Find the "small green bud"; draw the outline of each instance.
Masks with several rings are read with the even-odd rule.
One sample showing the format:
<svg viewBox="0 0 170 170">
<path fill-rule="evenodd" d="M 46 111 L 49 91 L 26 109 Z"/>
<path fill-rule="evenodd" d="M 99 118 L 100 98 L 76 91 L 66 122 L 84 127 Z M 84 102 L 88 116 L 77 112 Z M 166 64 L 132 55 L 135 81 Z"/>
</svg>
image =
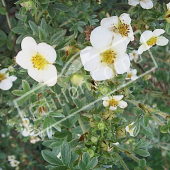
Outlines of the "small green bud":
<svg viewBox="0 0 170 170">
<path fill-rule="evenodd" d="M 125 138 L 126 136 L 126 131 L 124 127 L 119 127 L 116 133 L 116 135 L 120 138 Z"/>
<path fill-rule="evenodd" d="M 148 74 L 144 76 L 144 80 L 149 80 L 151 78 L 151 74 Z"/>
<path fill-rule="evenodd" d="M 71 78 L 71 82 L 76 85 L 79 86 L 82 84 L 84 79 L 82 75 L 73 75 Z"/>
<path fill-rule="evenodd" d="M 170 11 L 168 10 L 165 15 L 165 20 L 166 18 L 167 23 L 170 23 Z"/>
<path fill-rule="evenodd" d="M 30 9 L 34 8 L 34 2 L 32 0 L 25 2 L 21 3 L 21 7 L 22 6 L 26 8 L 26 10 L 30 10 Z"/>
<path fill-rule="evenodd" d="M 92 149 L 88 149 L 87 152 L 89 153 L 90 157 L 93 157 L 95 153 L 94 152 Z"/>
<path fill-rule="evenodd" d="M 9 72 L 14 72 L 15 69 L 11 66 L 8 67 Z"/>
<path fill-rule="evenodd" d="M 104 95 L 108 93 L 109 92 L 109 88 L 105 87 L 103 87 L 103 86 L 99 88 L 100 92 Z"/>
<path fill-rule="evenodd" d="M 100 130 L 104 130 L 105 128 L 105 124 L 102 122 L 101 121 L 98 125 L 98 129 Z"/>
<path fill-rule="evenodd" d="M 103 142 L 102 140 L 101 146 L 102 150 L 107 151 L 109 150 L 109 142 L 104 140 Z"/>
<path fill-rule="evenodd" d="M 96 143 L 98 140 L 98 138 L 93 136 L 91 138 L 91 142 L 94 143 Z"/>
</svg>

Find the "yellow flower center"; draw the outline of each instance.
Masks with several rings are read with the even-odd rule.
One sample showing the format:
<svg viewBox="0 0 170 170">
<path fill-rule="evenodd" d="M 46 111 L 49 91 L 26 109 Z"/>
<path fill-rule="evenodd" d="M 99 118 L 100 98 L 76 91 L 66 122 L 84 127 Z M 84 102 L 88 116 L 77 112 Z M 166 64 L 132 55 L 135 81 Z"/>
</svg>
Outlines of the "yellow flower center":
<svg viewBox="0 0 170 170">
<path fill-rule="evenodd" d="M 155 45 L 157 41 L 157 37 L 154 37 L 150 38 L 146 43 L 148 44 L 146 45 L 153 46 Z"/>
<path fill-rule="evenodd" d="M 118 105 L 118 101 L 114 99 L 112 99 L 109 101 L 109 105 L 115 107 Z"/>
<path fill-rule="evenodd" d="M 102 62 L 104 62 L 108 64 L 113 64 L 116 57 L 116 53 L 112 50 L 107 50 L 101 54 L 102 58 Z"/>
<path fill-rule="evenodd" d="M 5 78 L 6 80 L 6 75 L 4 73 L 0 73 L 0 82 L 4 80 Z"/>
<path fill-rule="evenodd" d="M 127 78 L 131 78 L 132 77 L 132 73 L 128 73 L 127 76 Z"/>
<path fill-rule="evenodd" d="M 33 67 L 38 69 L 39 70 L 43 70 L 48 63 L 49 65 L 49 63 L 43 56 L 38 53 L 37 54 L 37 55 L 32 57 L 31 62 L 32 60 L 33 66 Z"/>
<path fill-rule="evenodd" d="M 119 33 L 123 36 L 128 36 L 128 34 L 130 30 L 129 29 L 129 25 L 128 25 L 124 23 L 120 22 L 118 28 Z"/>
</svg>

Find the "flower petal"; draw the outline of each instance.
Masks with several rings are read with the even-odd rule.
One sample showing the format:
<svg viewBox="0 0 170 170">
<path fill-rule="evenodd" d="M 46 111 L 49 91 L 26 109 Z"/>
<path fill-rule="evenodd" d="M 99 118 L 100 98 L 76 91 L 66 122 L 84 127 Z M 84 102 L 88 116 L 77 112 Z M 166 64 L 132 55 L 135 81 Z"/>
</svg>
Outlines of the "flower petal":
<svg viewBox="0 0 170 170">
<path fill-rule="evenodd" d="M 157 39 L 157 43 L 156 44 L 160 46 L 164 46 L 168 44 L 169 40 L 163 36 L 159 36 Z"/>
<path fill-rule="evenodd" d="M 1 70 L 0 69 L 0 73 L 7 73 L 5 72 L 9 69 L 5 68 Z"/>
<path fill-rule="evenodd" d="M 119 17 L 122 22 L 128 25 L 130 25 L 131 21 L 130 15 L 126 13 L 124 13 L 119 16 L 121 17 Z"/>
<path fill-rule="evenodd" d="M 54 86 L 57 82 L 57 70 L 55 66 L 50 64 L 49 64 L 45 70 L 43 70 L 43 77 L 42 78 L 44 83 L 48 86 Z"/>
<path fill-rule="evenodd" d="M 8 77 L 9 80 L 13 82 L 14 81 L 18 78 L 16 77 L 12 75 L 13 76 Z"/>
<path fill-rule="evenodd" d="M 127 102 L 126 102 L 122 100 L 121 101 L 120 100 L 118 104 L 120 108 L 124 108 L 127 107 Z"/>
<path fill-rule="evenodd" d="M 8 90 L 12 87 L 12 83 L 9 79 L 5 79 L 1 81 L 0 85 L 0 89 L 4 90 Z"/>
<path fill-rule="evenodd" d="M 112 36 L 113 36 L 112 32 L 107 29 L 107 28 L 100 26 L 96 28 L 91 32 L 90 41 L 93 47 L 97 49 L 101 50 L 105 48 L 111 44 L 112 40 Z"/>
<path fill-rule="evenodd" d="M 41 70 L 36 69 L 38 68 L 30 67 L 28 70 L 28 75 L 36 81 L 40 83 L 44 82 L 43 81 L 43 71 Z"/>
<path fill-rule="evenodd" d="M 99 52 L 99 51 L 92 47 L 89 46 L 87 47 L 80 52 L 80 56 L 83 66 L 84 64 L 84 69 L 88 71 L 92 71 L 100 64 L 101 58 Z"/>
<path fill-rule="evenodd" d="M 149 39 L 153 37 L 153 32 L 149 30 L 147 30 L 141 34 L 140 41 L 142 43 L 146 43 Z"/>
<path fill-rule="evenodd" d="M 103 106 L 105 107 L 109 106 L 109 101 L 103 101 Z"/>
<path fill-rule="evenodd" d="M 143 44 L 139 47 L 138 52 L 138 54 L 142 54 L 143 52 L 148 50 L 148 49 L 152 47 L 150 46 L 148 46 L 144 44 Z"/>
<path fill-rule="evenodd" d="M 110 106 L 109 110 L 116 110 L 118 108 L 116 107 Z"/>
<path fill-rule="evenodd" d="M 135 5 L 139 4 L 139 0 L 128 0 L 128 4 L 133 6 L 137 6 Z"/>
<path fill-rule="evenodd" d="M 52 64 L 53 63 L 54 63 L 57 57 L 57 55 L 55 49 L 51 46 L 45 43 L 39 43 L 38 46 L 38 53 L 42 55 L 48 62 Z"/>
<path fill-rule="evenodd" d="M 109 100 L 109 97 L 103 97 L 102 100 Z"/>
<path fill-rule="evenodd" d="M 114 65 L 115 69 L 117 73 L 118 74 L 122 74 L 126 72 L 130 69 L 130 61 L 129 56 L 125 53 L 123 54 L 116 59 Z"/>
<path fill-rule="evenodd" d="M 161 29 L 157 29 L 153 31 L 153 36 L 156 37 L 160 36 L 161 34 L 165 33 L 165 30 Z"/>
<path fill-rule="evenodd" d="M 29 55 L 34 56 L 37 52 L 37 44 L 35 40 L 31 37 L 26 37 L 22 40 L 21 45 L 22 51 L 23 51 L 27 54 L 31 54 Z"/>
<path fill-rule="evenodd" d="M 111 16 L 113 17 L 103 18 L 101 21 L 101 26 L 109 29 L 110 30 L 111 30 L 113 26 L 117 26 L 119 21 L 118 17 L 116 16 Z"/>
<path fill-rule="evenodd" d="M 119 101 L 123 98 L 123 95 L 116 95 L 112 97 L 114 100 Z"/>
<path fill-rule="evenodd" d="M 27 53 L 23 51 L 21 51 L 17 54 L 16 59 L 17 64 L 21 66 L 22 68 L 27 69 L 32 66 L 31 58 L 30 54 Z"/>
<path fill-rule="evenodd" d="M 153 4 L 152 0 L 144 0 L 140 1 L 140 3 L 141 7 L 145 9 L 149 9 L 153 8 Z"/>
<path fill-rule="evenodd" d="M 167 5 L 166 3 L 167 7 L 167 10 L 170 11 L 170 1 Z"/>
<path fill-rule="evenodd" d="M 100 64 L 98 68 L 91 72 L 91 75 L 93 79 L 97 81 L 101 81 L 109 79 L 113 77 L 114 75 L 113 70 L 105 64 Z"/>
</svg>

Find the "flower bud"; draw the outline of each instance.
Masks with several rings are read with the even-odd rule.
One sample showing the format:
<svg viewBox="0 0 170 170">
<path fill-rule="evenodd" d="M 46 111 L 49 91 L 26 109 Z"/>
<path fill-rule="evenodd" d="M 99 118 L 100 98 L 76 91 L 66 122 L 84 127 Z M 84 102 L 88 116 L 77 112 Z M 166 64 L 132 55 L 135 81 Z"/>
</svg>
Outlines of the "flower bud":
<svg viewBox="0 0 170 170">
<path fill-rule="evenodd" d="M 100 92 L 104 95 L 108 93 L 109 92 L 109 88 L 105 87 L 103 87 L 103 86 L 99 88 Z"/>
<path fill-rule="evenodd" d="M 166 18 L 167 23 L 170 23 L 170 11 L 168 10 L 165 15 L 165 20 Z"/>
<path fill-rule="evenodd" d="M 125 138 L 126 136 L 126 131 L 124 127 L 119 127 L 116 133 L 116 135 L 120 138 Z"/>
<path fill-rule="evenodd" d="M 96 143 L 98 140 L 98 138 L 94 136 L 91 137 L 91 142 L 94 143 Z"/>
<path fill-rule="evenodd" d="M 101 121 L 98 125 L 98 129 L 100 130 L 104 130 L 105 128 L 105 124 L 102 122 Z"/>
<path fill-rule="evenodd" d="M 71 78 L 71 82 L 76 85 L 79 86 L 83 83 L 84 79 L 82 75 L 73 75 Z"/>
<path fill-rule="evenodd" d="M 107 151 L 108 151 L 109 147 L 109 142 L 104 140 L 103 142 L 102 140 L 101 146 L 102 150 Z"/>
<path fill-rule="evenodd" d="M 92 149 L 88 149 L 87 152 L 89 153 L 90 157 L 93 157 L 95 153 L 94 152 Z"/>
<path fill-rule="evenodd" d="M 144 80 L 149 80 L 151 78 L 151 74 L 148 74 L 144 76 Z"/>
<path fill-rule="evenodd" d="M 29 10 L 33 8 L 34 6 L 34 2 L 32 2 L 32 0 L 29 1 L 21 3 L 21 6 L 25 7 L 27 11 L 28 10 Z"/>
<path fill-rule="evenodd" d="M 8 67 L 9 72 L 14 72 L 15 69 L 11 66 Z"/>
</svg>

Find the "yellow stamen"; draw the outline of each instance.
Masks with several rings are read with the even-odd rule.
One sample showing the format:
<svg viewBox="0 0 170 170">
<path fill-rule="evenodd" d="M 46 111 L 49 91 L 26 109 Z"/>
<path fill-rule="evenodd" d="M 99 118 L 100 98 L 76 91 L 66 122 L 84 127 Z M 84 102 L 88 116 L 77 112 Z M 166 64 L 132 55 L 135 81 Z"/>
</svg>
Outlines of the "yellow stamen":
<svg viewBox="0 0 170 170">
<path fill-rule="evenodd" d="M 39 71 L 40 69 L 43 70 L 48 63 L 49 65 L 49 63 L 43 56 L 38 53 L 37 54 L 37 55 L 32 57 L 31 62 L 32 60 L 33 66 L 33 67 L 38 69 Z"/>
<path fill-rule="evenodd" d="M 132 73 L 128 73 L 127 76 L 127 78 L 131 78 L 132 77 Z"/>
<path fill-rule="evenodd" d="M 129 25 L 128 25 L 124 23 L 120 22 L 118 27 L 119 33 L 123 36 L 128 36 L 128 34 L 130 30 L 129 29 Z"/>
<path fill-rule="evenodd" d="M 146 43 L 148 44 L 146 45 L 153 46 L 155 45 L 157 41 L 157 37 L 154 37 L 150 38 Z"/>
<path fill-rule="evenodd" d="M 109 101 L 109 105 L 115 107 L 118 105 L 118 101 L 114 99 L 112 99 Z"/>
<path fill-rule="evenodd" d="M 4 80 L 5 78 L 6 80 L 6 75 L 4 73 L 0 73 L 0 82 Z"/>
<path fill-rule="evenodd" d="M 101 54 L 102 58 L 102 62 L 104 62 L 108 64 L 113 64 L 116 57 L 116 53 L 112 50 L 107 50 Z"/>
</svg>

